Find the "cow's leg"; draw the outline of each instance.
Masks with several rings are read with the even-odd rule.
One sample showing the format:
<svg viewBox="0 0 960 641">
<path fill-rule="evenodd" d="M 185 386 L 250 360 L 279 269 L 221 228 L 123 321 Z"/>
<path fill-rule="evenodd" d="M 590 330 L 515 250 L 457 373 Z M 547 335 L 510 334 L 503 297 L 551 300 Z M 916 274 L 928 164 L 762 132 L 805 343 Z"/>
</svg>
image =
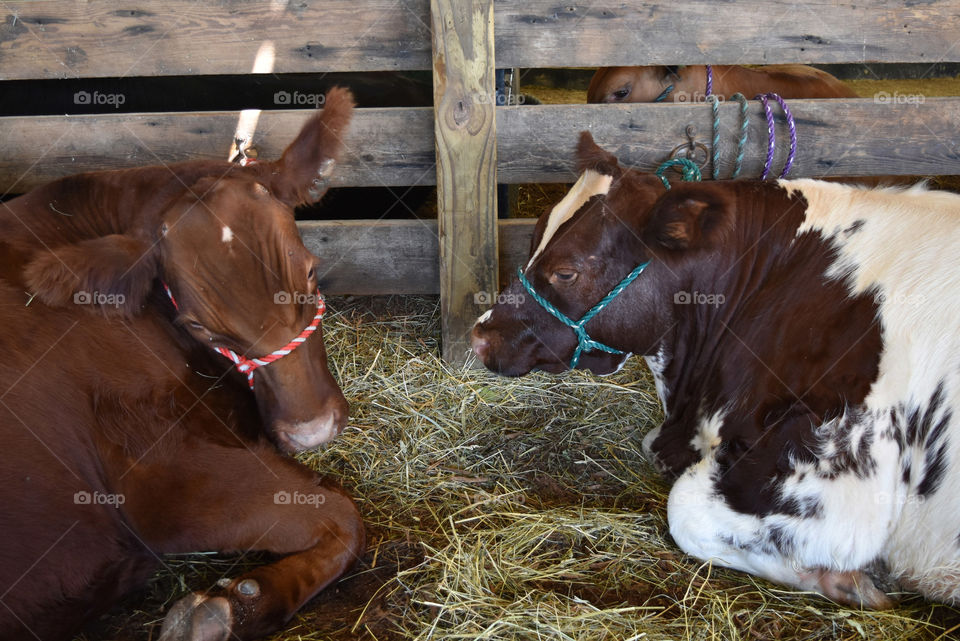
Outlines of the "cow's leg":
<svg viewBox="0 0 960 641">
<path fill-rule="evenodd" d="M 237 577 L 225 577 L 210 592 L 187 596 L 172 607 L 164 623 L 160 638 L 164 641 L 203 641 L 257 638 L 279 629 L 302 605 L 352 566 L 362 553 L 364 544 L 363 524 L 353 501 L 338 489 L 322 484 L 312 471 L 267 447 L 221 448 L 194 446 L 194 450 L 175 463 L 159 469 L 150 465 L 139 465 L 126 476 L 131 485 L 140 488 L 128 509 L 138 529 L 154 550 L 165 553 L 210 550 L 228 552 L 261 550 L 290 555 Z"/>
<path fill-rule="evenodd" d="M 684 424 L 679 421 L 672 421 L 668 420 L 649 431 L 645 436 L 642 442 L 642 449 L 646 456 L 662 474 L 668 478 L 676 478 L 687 468 L 699 460 L 709 452 L 709 448 L 703 451 L 694 448 L 694 443 L 699 444 L 699 440 L 695 439 L 696 433 L 684 428 Z"/>
<path fill-rule="evenodd" d="M 710 457 L 689 468 L 674 484 L 668 502 L 668 518 L 671 534 L 679 547 L 689 554 L 716 564 L 746 572 L 800 590 L 817 592 L 839 603 L 854 606 L 880 609 L 892 607 L 894 603 L 888 596 L 876 588 L 871 578 L 859 569 L 844 569 L 809 567 L 802 561 L 808 551 L 795 548 L 796 540 L 791 537 L 790 527 L 797 524 L 789 518 L 763 517 L 737 512 L 729 507 L 715 486 L 716 470 L 714 458 Z"/>
</svg>

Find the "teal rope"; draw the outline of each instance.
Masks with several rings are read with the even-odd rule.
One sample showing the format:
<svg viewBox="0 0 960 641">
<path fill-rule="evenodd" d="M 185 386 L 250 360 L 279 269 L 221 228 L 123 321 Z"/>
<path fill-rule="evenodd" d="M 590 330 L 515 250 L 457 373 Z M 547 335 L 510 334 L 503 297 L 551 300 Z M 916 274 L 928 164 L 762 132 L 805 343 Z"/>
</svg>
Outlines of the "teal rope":
<svg viewBox="0 0 960 641">
<path fill-rule="evenodd" d="M 663 102 L 674 89 L 674 85 L 671 84 L 660 93 L 652 102 L 658 103 L 659 102 Z"/>
<path fill-rule="evenodd" d="M 577 321 L 573 321 L 548 301 L 536 292 L 532 285 L 525 276 L 522 268 L 518 268 L 518 276 L 521 283 L 529 294 L 548 312 L 565 325 L 573 329 L 577 337 L 578 344 L 569 365 L 570 370 L 575 368 L 583 351 L 593 351 L 598 350 L 613 354 L 624 354 L 625 352 L 591 339 L 584 326 L 591 320 L 631 284 L 649 264 L 649 260 L 639 265 L 633 270 L 600 301 L 589 310 Z"/>
<path fill-rule="evenodd" d="M 737 144 L 737 153 L 735 163 L 735 167 L 731 178 L 734 179 L 738 177 L 742 168 L 748 134 L 748 102 L 744 95 L 739 92 L 730 97 L 740 103 L 740 135 Z"/>
<path fill-rule="evenodd" d="M 720 150 L 720 142 L 719 101 L 716 95 L 709 94 L 706 98 L 711 105 L 713 118 L 712 139 L 712 145 L 711 176 L 713 180 L 719 180 Z"/>
<path fill-rule="evenodd" d="M 739 102 L 740 108 L 740 131 L 737 143 L 735 166 L 730 179 L 736 179 L 741 172 L 748 135 L 748 102 L 742 93 L 736 93 L 730 97 Z M 707 99 L 711 105 L 713 119 L 712 124 L 712 132 L 711 177 L 714 181 L 719 179 L 720 163 L 720 132 L 719 99 L 714 95 L 708 95 Z"/>
<path fill-rule="evenodd" d="M 664 172 L 671 167 L 680 166 L 684 181 L 694 181 L 698 182 L 702 180 L 701 172 L 696 163 L 686 158 L 673 158 L 662 163 L 657 169 L 655 173 L 657 177 L 661 180 L 667 190 L 671 189 L 668 179 L 664 177 Z"/>
</svg>

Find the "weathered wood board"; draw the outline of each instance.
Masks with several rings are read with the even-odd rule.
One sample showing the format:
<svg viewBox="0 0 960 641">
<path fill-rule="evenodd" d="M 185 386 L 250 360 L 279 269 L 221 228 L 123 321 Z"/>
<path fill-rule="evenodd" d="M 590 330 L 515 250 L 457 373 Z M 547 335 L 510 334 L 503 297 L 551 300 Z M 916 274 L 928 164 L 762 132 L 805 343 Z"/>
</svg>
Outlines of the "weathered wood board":
<svg viewBox="0 0 960 641">
<path fill-rule="evenodd" d="M 18 193 L 57 177 L 83 171 L 122 168 L 200 158 L 225 159 L 237 120 L 237 113 L 19 117 L 0 118 L 0 136 L 5 151 L 0 157 L 0 193 Z M 960 173 L 960 98 L 887 97 L 876 100 L 789 100 L 797 125 L 799 150 L 790 176 L 937 175 Z M 624 162 L 644 170 L 653 171 L 674 146 L 685 142 L 684 128 L 695 123 L 701 140 L 707 142 L 712 122 L 708 105 L 636 105 L 552 105 L 497 108 L 498 181 L 505 183 L 574 182 L 572 154 L 578 132 L 589 128 L 601 145 L 618 154 Z M 358 110 L 346 140 L 346 151 L 334 179 L 335 186 L 427 185 L 436 183 L 432 109 L 428 108 Z M 308 111 L 263 112 L 254 142 L 263 158 L 277 158 L 310 113 Z M 766 154 L 766 128 L 759 103 L 753 103 L 743 177 L 759 177 Z M 738 124 L 737 105 L 721 105 L 722 178 L 730 174 Z M 782 167 L 788 143 L 787 129 L 778 115 L 776 172 Z"/>
<path fill-rule="evenodd" d="M 469 335 L 474 320 L 486 306 L 486 295 L 497 290 L 497 241 L 495 75 L 493 41 L 493 0 L 430 0 L 433 31 L 434 119 L 437 171 L 438 221 L 443 358 L 449 362 L 459 364 L 465 362 L 469 351 Z"/>
<path fill-rule="evenodd" d="M 16 117 L 0 118 L 0 139 L 5 153 L 0 155 L 0 192 L 20 192 L 61 176 L 102 169 L 116 169 L 197 159 L 226 160 L 237 124 L 239 113 L 199 113 Z M 357 110 L 346 139 L 344 156 L 332 182 L 340 186 L 435 185 L 435 151 L 433 141 L 433 109 L 427 108 Z M 312 112 L 306 110 L 262 111 L 254 136 L 254 145 L 263 159 L 277 159 Z"/>
<path fill-rule="evenodd" d="M 4 17 L 0 27 L 0 79 L 250 73 L 261 45 L 272 44 L 275 73 L 430 69 L 431 62 L 429 0 L 316 0 L 253 2 L 238 0 L 210 3 L 187 0 L 120 6 L 110 0 L 31 0 L 3 5 Z M 802 3 L 774 0 L 757 5 L 756 0 L 692 0 L 670 3 L 558 3 L 553 0 L 496 1 L 495 20 L 497 63 L 500 67 L 562 67 L 652 64 L 758 64 L 782 62 L 935 62 L 957 59 L 956 42 L 960 33 L 960 2 L 953 0 L 906 3 L 890 0 L 871 2 L 813 0 Z"/>
<path fill-rule="evenodd" d="M 382 295 L 387 294 L 440 294 L 439 242 L 436 221 L 410 220 L 391 221 L 359 220 L 355 221 L 305 221 L 298 224 L 306 246 L 321 259 L 320 288 L 326 294 Z M 500 280 L 491 293 L 499 291 L 513 278 L 516 268 L 528 259 L 530 241 L 535 221 L 530 218 L 498 221 Z M 481 304 L 479 311 L 485 311 Z"/>
<path fill-rule="evenodd" d="M 315 0 L 254 2 L 234 0 L 213 3 L 182 0 L 149 3 L 119 4 L 111 0 L 80 2 L 72 0 L 39 0 L 4 4 L 0 35 L 0 79 L 103 77 L 234 74 L 250 73 L 261 46 L 272 50 L 272 65 L 266 72 L 378 71 L 430 69 L 429 0 Z"/>
<path fill-rule="evenodd" d="M 833 100 L 788 100 L 788 105 L 795 117 L 798 149 L 789 177 L 897 175 L 941 175 L 960 174 L 960 98 L 928 98 L 918 95 L 885 94 L 871 99 Z M 598 143 L 616 154 L 623 163 L 645 171 L 653 171 L 675 146 L 686 143 L 685 128 L 691 123 L 698 129 L 697 139 L 709 146 L 712 122 L 711 108 L 706 104 L 639 104 L 631 105 L 552 105 L 505 108 L 498 110 L 498 153 L 500 174 L 505 182 L 573 182 L 570 167 L 576 132 L 589 129 Z M 742 177 L 760 177 L 765 160 L 768 141 L 766 122 L 759 101 L 750 101 L 748 138 Z M 729 103 L 720 106 L 721 136 L 721 178 L 731 176 L 739 128 L 739 104 Z M 784 164 L 789 146 L 789 135 L 778 106 L 773 106 L 776 124 L 776 151 L 772 175 L 777 175 Z"/>
<path fill-rule="evenodd" d="M 956 43 L 960 35 L 960 2 L 949 0 L 905 3 L 900 1 L 814 0 L 804 2 L 739 0 L 686 0 L 682 2 L 596 2 L 560 3 L 553 0 L 526 0 L 522 2 L 497 3 L 496 22 L 498 65 L 505 67 L 579 67 L 669 64 L 742 64 L 888 62 L 938 62 L 957 59 Z"/>
</svg>

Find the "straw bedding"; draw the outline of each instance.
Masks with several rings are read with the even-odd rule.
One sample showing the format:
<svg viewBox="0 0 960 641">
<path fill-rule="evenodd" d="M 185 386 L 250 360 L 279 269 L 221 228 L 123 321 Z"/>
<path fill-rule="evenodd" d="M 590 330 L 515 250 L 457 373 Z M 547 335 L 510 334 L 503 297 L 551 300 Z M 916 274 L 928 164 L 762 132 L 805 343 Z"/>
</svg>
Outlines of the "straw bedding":
<svg viewBox="0 0 960 641">
<path fill-rule="evenodd" d="M 639 453 L 642 435 L 661 420 L 660 409 L 646 366 L 638 358 L 615 376 L 600 378 L 582 372 L 504 379 L 480 369 L 454 369 L 439 360 L 439 306 L 436 297 L 332 298 L 324 325 L 333 370 L 352 405 L 351 426 L 329 447 L 299 456 L 304 463 L 338 478 L 356 499 L 368 525 L 368 553 L 346 577 L 308 604 L 273 641 L 362 639 L 393 640 L 453 640 L 824 639 L 934 640 L 960 638 L 960 611 L 911 598 L 892 612 L 863 612 L 840 607 L 814 595 L 795 593 L 746 575 L 705 564 L 678 551 L 668 534 L 665 509 L 668 486 Z M 146 593 L 131 597 L 81 639 L 156 639 L 164 610 L 187 591 L 205 589 L 218 579 L 270 560 L 261 554 L 238 557 L 193 555 L 167 558 Z"/>
</svg>

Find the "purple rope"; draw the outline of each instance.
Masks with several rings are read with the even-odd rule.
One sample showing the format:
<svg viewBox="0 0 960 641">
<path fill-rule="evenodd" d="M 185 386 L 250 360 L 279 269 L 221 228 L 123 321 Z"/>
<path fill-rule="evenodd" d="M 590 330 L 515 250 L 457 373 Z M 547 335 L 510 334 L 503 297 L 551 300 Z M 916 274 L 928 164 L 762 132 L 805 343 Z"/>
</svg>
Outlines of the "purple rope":
<svg viewBox="0 0 960 641">
<path fill-rule="evenodd" d="M 759 94 L 756 98 L 760 100 L 763 106 L 767 122 L 768 136 L 768 145 L 765 165 L 760 180 L 766 180 L 772 166 L 775 146 L 775 136 L 773 115 L 768 102 L 768 95 L 764 94 Z"/>
<path fill-rule="evenodd" d="M 760 180 L 765 180 L 769 174 L 773 161 L 775 146 L 775 135 L 773 114 L 769 104 L 769 98 L 774 99 L 780 106 L 784 113 L 787 123 L 790 136 L 790 148 L 787 159 L 779 177 L 784 178 L 792 166 L 797 151 L 797 139 L 795 121 L 785 101 L 777 93 L 769 93 L 756 96 L 761 102 L 763 106 L 767 123 L 768 133 L 768 145 L 766 161 Z"/>
<path fill-rule="evenodd" d="M 797 148 L 797 138 L 795 122 L 790 110 L 783 98 L 775 93 L 771 95 L 778 103 L 783 111 L 787 122 L 790 138 L 790 150 L 785 164 L 779 177 L 784 178 L 788 173 L 793 163 Z"/>
<path fill-rule="evenodd" d="M 706 65 L 706 95 L 708 96 L 713 94 L 713 80 L 712 65 Z"/>
</svg>

